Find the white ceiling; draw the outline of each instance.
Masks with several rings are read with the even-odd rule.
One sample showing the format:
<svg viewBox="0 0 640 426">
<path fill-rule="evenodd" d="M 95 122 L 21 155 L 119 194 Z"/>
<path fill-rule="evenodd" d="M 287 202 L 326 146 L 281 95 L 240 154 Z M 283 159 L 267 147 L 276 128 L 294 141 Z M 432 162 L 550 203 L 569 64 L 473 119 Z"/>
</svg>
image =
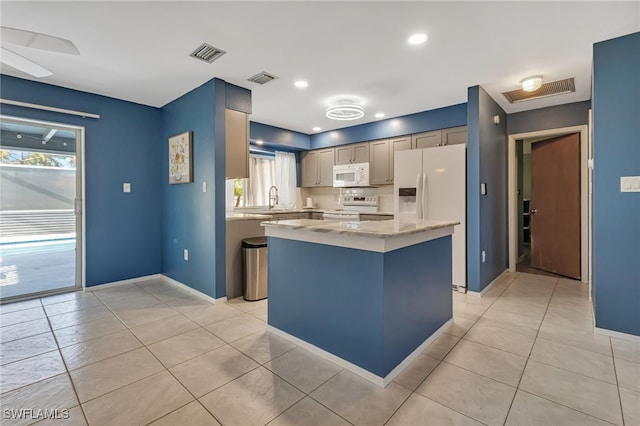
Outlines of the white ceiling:
<svg viewBox="0 0 640 426">
<path fill-rule="evenodd" d="M 640 2 L 589 1 L 585 2 L 456 2 L 381 2 L 285 2 L 143 1 L 111 2 L 1 1 L 1 25 L 71 39 L 82 53 L 78 57 L 15 46 L 11 49 L 52 71 L 55 75 L 39 80 L 43 82 L 159 107 L 215 77 L 253 90 L 253 120 L 310 134 L 312 126 L 320 126 L 323 131 L 374 121 L 373 113 L 383 111 L 387 118 L 467 102 L 467 88 L 479 84 L 509 113 L 590 99 L 592 43 L 640 31 Z M 501 93 L 518 88 L 521 78 L 541 73 L 547 82 L 575 76 L 576 93 L 510 105 Z M 324 118 L 328 100 L 340 94 L 361 97 L 366 110 L 365 118 L 342 123 Z M 229 52 L 211 65 L 187 56 L 203 41 Z M 262 70 L 275 74 L 279 79 L 262 86 L 245 80 Z M 414 32 L 426 32 L 430 39 L 421 46 L 409 46 L 405 40 Z M 32 78 L 3 64 L 0 72 L 24 78 Z M 309 87 L 301 90 L 292 85 L 298 79 L 308 80 Z"/>
</svg>

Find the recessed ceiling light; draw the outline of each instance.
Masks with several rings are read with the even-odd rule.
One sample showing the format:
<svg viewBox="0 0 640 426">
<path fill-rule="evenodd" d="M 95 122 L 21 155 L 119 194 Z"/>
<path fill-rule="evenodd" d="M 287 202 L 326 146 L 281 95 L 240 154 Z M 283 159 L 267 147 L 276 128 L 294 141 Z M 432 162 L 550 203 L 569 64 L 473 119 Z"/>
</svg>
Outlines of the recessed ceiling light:
<svg viewBox="0 0 640 426">
<path fill-rule="evenodd" d="M 306 88 L 308 86 L 308 82 L 307 81 L 299 80 L 294 83 L 295 86 L 299 88 Z"/>
<path fill-rule="evenodd" d="M 377 118 L 381 118 L 385 117 L 385 114 L 381 112 L 380 112 L 378 113 L 377 113 L 374 115 L 376 119 Z"/>
<path fill-rule="evenodd" d="M 412 34 L 408 39 L 408 43 L 414 45 L 420 44 L 425 42 L 427 39 L 427 35 L 423 33 Z"/>
<path fill-rule="evenodd" d="M 264 143 L 264 141 L 259 139 L 257 141 L 256 139 L 256 144 L 259 145 L 263 145 Z"/>
<path fill-rule="evenodd" d="M 312 131 L 320 131 L 321 129 L 320 127 L 316 126 L 312 128 Z"/>
</svg>

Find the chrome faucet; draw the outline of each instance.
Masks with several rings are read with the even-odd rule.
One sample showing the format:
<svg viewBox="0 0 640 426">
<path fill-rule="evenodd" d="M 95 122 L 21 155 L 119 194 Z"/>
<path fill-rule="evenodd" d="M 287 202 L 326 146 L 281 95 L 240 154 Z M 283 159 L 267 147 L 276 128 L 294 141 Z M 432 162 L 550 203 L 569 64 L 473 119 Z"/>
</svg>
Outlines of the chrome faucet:
<svg viewBox="0 0 640 426">
<path fill-rule="evenodd" d="M 269 209 L 272 209 L 276 204 L 277 206 L 279 197 L 278 196 L 278 190 L 276 186 L 271 186 L 269 189 Z M 272 190 L 275 190 L 275 195 L 272 195 Z M 272 203 L 273 200 L 273 205 Z"/>
</svg>

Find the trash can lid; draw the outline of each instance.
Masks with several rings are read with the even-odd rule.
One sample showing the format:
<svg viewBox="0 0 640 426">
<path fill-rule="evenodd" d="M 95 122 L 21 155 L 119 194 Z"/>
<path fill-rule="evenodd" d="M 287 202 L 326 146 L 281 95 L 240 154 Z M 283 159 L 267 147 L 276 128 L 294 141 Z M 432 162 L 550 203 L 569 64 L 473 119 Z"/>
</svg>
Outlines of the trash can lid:
<svg viewBox="0 0 640 426">
<path fill-rule="evenodd" d="M 244 239 L 242 241 L 242 247 L 245 248 L 254 248 L 267 247 L 267 237 L 263 236 L 259 237 L 255 237 Z"/>
</svg>

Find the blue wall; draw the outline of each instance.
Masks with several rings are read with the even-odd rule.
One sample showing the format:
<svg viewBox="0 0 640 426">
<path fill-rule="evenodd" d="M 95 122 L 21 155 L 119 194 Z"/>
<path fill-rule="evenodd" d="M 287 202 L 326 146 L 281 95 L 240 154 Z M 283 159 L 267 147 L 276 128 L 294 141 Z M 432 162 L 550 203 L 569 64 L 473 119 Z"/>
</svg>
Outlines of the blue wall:
<svg viewBox="0 0 640 426">
<path fill-rule="evenodd" d="M 285 151 L 297 151 L 310 149 L 310 136 L 302 133 L 252 121 L 250 124 L 250 139 L 254 144 L 258 139 L 264 142 L 264 147 L 269 147 Z"/>
<path fill-rule="evenodd" d="M 193 131 L 193 165 L 194 183 L 169 185 L 167 172 L 162 177 L 163 201 L 163 218 L 162 273 L 211 297 L 216 297 L 215 286 L 215 262 L 216 254 L 215 239 L 220 238 L 215 229 L 215 144 L 216 140 L 214 116 L 215 118 L 216 83 L 212 80 L 173 101 L 162 108 L 162 171 L 168 170 L 168 138 L 186 131 Z M 189 261 L 183 260 L 183 249 L 189 249 Z M 202 192 L 202 182 L 206 182 L 210 189 L 206 193 Z"/>
<path fill-rule="evenodd" d="M 162 215 L 159 210 L 163 177 L 161 163 L 161 114 L 159 109 L 115 99 L 4 75 L 0 75 L 1 98 L 49 106 L 82 111 L 101 115 L 100 119 L 85 119 L 75 116 L 7 105 L 0 105 L 0 113 L 5 115 L 85 127 L 85 166 L 86 266 L 86 285 L 90 286 L 153 274 L 161 273 L 161 252 Z M 131 193 L 122 193 L 123 182 L 130 182 L 132 187 Z"/>
<path fill-rule="evenodd" d="M 269 325 L 300 338 L 381 377 L 385 377 L 403 360 L 452 317 L 451 276 L 451 237 L 447 236 L 389 252 L 382 253 L 269 237 Z"/>
<path fill-rule="evenodd" d="M 311 135 L 311 149 L 315 149 L 372 140 L 399 136 L 451 127 L 467 125 L 467 104 L 459 104 L 451 106 L 394 118 L 387 119 L 374 122 Z"/>
<path fill-rule="evenodd" d="M 218 298 L 226 296 L 225 243 L 225 108 L 251 112 L 251 91 L 214 79 L 162 107 L 163 140 L 185 131 L 193 131 L 194 183 L 173 185 L 168 184 L 168 176 L 163 176 L 163 225 L 162 266 L 164 274 L 211 297 Z M 163 142 L 162 155 L 163 170 L 168 170 L 168 145 Z M 183 259 L 183 249 L 189 249 L 189 261 Z M 202 191 L 203 182 L 207 183 L 207 192 Z"/>
<path fill-rule="evenodd" d="M 477 292 L 481 291 L 508 267 L 507 176 L 507 148 L 506 115 L 500 106 L 479 86 L 468 88 L 468 121 L 467 168 L 467 269 L 468 290 Z M 487 195 L 480 195 L 480 186 L 483 182 L 487 184 Z M 500 115 L 500 124 L 495 125 L 492 118 L 496 115 Z M 486 251 L 486 261 L 482 263 L 481 254 L 482 250 Z"/>
<path fill-rule="evenodd" d="M 591 101 L 583 101 L 574 103 L 555 106 L 509 114 L 507 120 L 507 132 L 509 135 L 536 131 L 542 130 L 576 126 L 588 124 L 588 111 L 591 107 Z"/>
<path fill-rule="evenodd" d="M 593 211 L 594 228 L 593 241 L 594 270 L 593 285 L 595 293 L 595 314 L 597 327 L 640 336 L 640 193 L 620 193 L 620 176 L 640 176 L 640 69 L 640 32 L 626 36 L 594 44 L 593 117 L 594 176 Z"/>
</svg>

